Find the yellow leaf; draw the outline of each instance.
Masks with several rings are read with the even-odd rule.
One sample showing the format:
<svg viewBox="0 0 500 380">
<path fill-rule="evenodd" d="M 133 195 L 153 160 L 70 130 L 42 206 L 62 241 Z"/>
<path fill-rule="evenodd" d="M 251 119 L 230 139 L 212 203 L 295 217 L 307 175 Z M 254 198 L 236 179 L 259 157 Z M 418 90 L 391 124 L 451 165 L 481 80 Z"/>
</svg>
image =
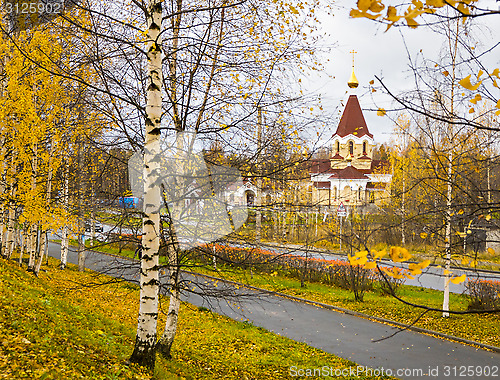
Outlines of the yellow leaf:
<svg viewBox="0 0 500 380">
<path fill-rule="evenodd" d="M 432 7 L 436 8 L 440 8 L 444 6 L 445 5 L 445 1 L 443 0 L 426 0 L 426 5 Z"/>
<path fill-rule="evenodd" d="M 468 265 L 469 263 L 469 259 L 466 257 L 465 257 L 461 260 L 461 264 L 464 265 Z"/>
<path fill-rule="evenodd" d="M 355 253 L 355 257 L 361 258 L 362 257 L 366 257 L 368 255 L 368 251 L 360 251 Z"/>
<path fill-rule="evenodd" d="M 390 269 L 382 268 L 382 271 L 391 277 L 398 279 L 400 279 L 404 278 L 404 276 L 400 274 L 400 272 L 399 268 L 394 268 Z"/>
<path fill-rule="evenodd" d="M 385 116 L 386 114 L 386 113 L 385 109 L 381 108 L 379 108 L 377 112 L 377 116 Z"/>
<path fill-rule="evenodd" d="M 380 14 L 373 15 L 366 12 L 363 12 L 357 9 L 352 9 L 350 12 L 350 17 L 354 18 L 358 18 L 363 17 L 373 20 L 377 19 L 380 15 Z"/>
<path fill-rule="evenodd" d="M 409 270 L 410 270 L 412 275 L 417 275 L 422 273 L 422 271 L 419 264 L 410 263 L 409 266 Z"/>
<path fill-rule="evenodd" d="M 477 77 L 478 81 L 479 79 L 484 73 L 483 69 L 482 71 L 481 69 L 478 73 Z"/>
<path fill-rule="evenodd" d="M 374 83 L 374 80 L 372 80 L 368 83 L 371 85 L 375 84 Z"/>
<path fill-rule="evenodd" d="M 428 234 L 424 232 L 419 234 L 421 235 L 420 236 L 422 239 L 426 239 L 428 235 Z"/>
<path fill-rule="evenodd" d="M 400 247 L 391 247 L 390 250 L 390 254 L 389 252 L 391 259 L 395 262 L 403 262 L 409 260 L 411 257 L 407 249 Z"/>
<path fill-rule="evenodd" d="M 464 273 L 463 275 L 456 277 L 455 277 L 450 280 L 452 283 L 457 284 L 464 282 L 466 278 L 466 276 Z"/>
<path fill-rule="evenodd" d="M 412 2 L 415 6 L 418 9 L 422 9 L 423 7 L 423 3 L 419 0 L 412 0 Z"/>
<path fill-rule="evenodd" d="M 443 71 L 442 73 L 444 76 L 448 76 L 449 74 L 449 72 L 447 71 Z"/>
<path fill-rule="evenodd" d="M 482 82 L 483 81 L 479 81 L 477 84 L 473 85 L 472 85 L 470 81 L 471 75 L 469 75 L 458 82 L 463 87 L 471 91 L 476 91 L 479 87 Z"/>
<path fill-rule="evenodd" d="M 405 16 L 405 21 L 406 19 L 407 25 L 411 28 L 417 28 L 419 24 L 411 17 Z"/>
<path fill-rule="evenodd" d="M 462 209 L 460 209 L 457 214 L 459 215 L 463 215 L 464 214 L 464 210 Z"/>
<path fill-rule="evenodd" d="M 368 269 L 372 269 L 376 268 L 376 262 L 372 261 L 369 262 L 364 265 L 364 268 Z"/>
<path fill-rule="evenodd" d="M 364 16 L 364 12 L 362 12 L 357 9 L 351 9 L 350 13 L 350 17 L 355 18 L 365 17 Z"/>
<path fill-rule="evenodd" d="M 379 251 L 372 251 L 372 252 L 374 259 L 381 258 L 387 255 L 387 254 L 386 250 L 383 250 Z"/>
<path fill-rule="evenodd" d="M 457 7 L 457 10 L 463 14 L 465 15 L 469 15 L 470 14 L 470 10 L 469 7 L 462 2 L 460 2 Z"/>
<path fill-rule="evenodd" d="M 495 250 L 490 247 L 487 249 L 487 250 L 489 254 L 494 255 L 496 254 Z"/>
<path fill-rule="evenodd" d="M 420 268 L 423 269 L 429 266 L 431 262 L 430 260 L 425 260 L 419 264 Z"/>
<path fill-rule="evenodd" d="M 385 5 L 376 0 L 374 2 L 373 0 L 369 8 L 369 9 L 371 12 L 378 13 L 382 11 L 385 7 Z"/>
<path fill-rule="evenodd" d="M 370 7 L 372 4 L 372 0 L 358 0 L 357 5 L 358 9 L 364 12 L 368 11 Z"/>
<path fill-rule="evenodd" d="M 452 273 L 452 272 L 446 269 L 445 269 L 443 273 L 444 275 L 448 275 Z"/>
<path fill-rule="evenodd" d="M 489 75 L 491 76 L 495 76 L 500 79 L 500 69 L 498 68 L 497 68 Z"/>
<path fill-rule="evenodd" d="M 472 103 L 474 104 L 478 104 L 476 103 L 482 99 L 482 98 L 480 94 L 476 94 L 476 96 L 472 99 L 468 101 Z"/>
</svg>

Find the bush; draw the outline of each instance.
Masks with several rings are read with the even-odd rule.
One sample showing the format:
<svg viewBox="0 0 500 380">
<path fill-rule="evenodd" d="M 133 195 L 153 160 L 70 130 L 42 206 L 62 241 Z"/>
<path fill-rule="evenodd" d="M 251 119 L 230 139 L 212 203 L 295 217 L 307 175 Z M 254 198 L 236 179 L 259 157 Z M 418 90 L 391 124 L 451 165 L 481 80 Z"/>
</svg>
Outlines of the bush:
<svg viewBox="0 0 500 380">
<path fill-rule="evenodd" d="M 404 284 L 405 280 L 404 278 L 398 278 L 387 275 L 383 276 L 378 271 L 375 275 L 375 281 L 378 285 L 377 287 L 383 295 L 396 295 L 403 284 Z M 398 272 L 402 272 L 399 269 Z"/>
<path fill-rule="evenodd" d="M 305 258 L 301 256 L 289 255 L 279 255 L 273 252 L 256 248 L 240 248 L 215 244 L 215 254 L 220 264 L 236 268 L 246 269 L 250 268 L 261 273 L 273 273 L 296 279 L 336 286 L 340 288 L 352 291 L 356 301 L 363 301 L 364 292 L 373 290 L 376 284 L 386 294 L 391 294 L 389 287 L 377 270 L 366 269 L 356 265 L 352 265 L 346 261 L 334 260 L 326 260 L 314 258 Z M 213 249 L 205 246 L 202 250 L 202 256 L 197 258 L 209 265 L 212 261 Z M 394 292 L 404 283 L 404 279 L 396 279 L 390 276 L 386 276 Z"/>
<path fill-rule="evenodd" d="M 500 308 L 500 281 L 482 280 L 469 280 L 466 285 L 466 290 L 470 300 L 468 307 L 469 310 L 490 310 Z"/>
</svg>

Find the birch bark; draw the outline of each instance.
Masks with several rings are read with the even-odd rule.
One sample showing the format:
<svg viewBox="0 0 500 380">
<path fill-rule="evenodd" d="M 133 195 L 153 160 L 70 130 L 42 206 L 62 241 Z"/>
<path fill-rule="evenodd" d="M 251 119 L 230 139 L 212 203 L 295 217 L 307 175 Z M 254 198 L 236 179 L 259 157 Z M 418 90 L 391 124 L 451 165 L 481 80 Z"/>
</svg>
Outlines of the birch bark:
<svg viewBox="0 0 500 380">
<path fill-rule="evenodd" d="M 60 269 L 65 269 L 67 264 L 67 258 L 69 247 L 68 231 L 69 229 L 67 224 L 65 224 L 62 229 L 61 248 L 61 256 Z M 69 208 L 69 198 L 68 194 L 69 190 L 69 165 L 70 164 L 66 163 L 65 172 L 64 184 L 63 193 L 63 198 L 65 211 L 67 212 Z"/>
<path fill-rule="evenodd" d="M 162 11 L 161 0 L 150 0 L 147 9 L 147 23 L 148 27 L 146 47 L 147 52 L 148 78 L 146 114 L 146 128 L 144 152 L 144 207 L 141 268 L 140 275 L 140 302 L 135 346 L 130 361 L 154 369 L 158 308 L 159 272 L 160 213 L 161 201 L 159 181 L 160 173 L 160 164 L 158 159 L 160 152 L 160 129 L 162 109 L 162 54 L 161 49 Z"/>
</svg>

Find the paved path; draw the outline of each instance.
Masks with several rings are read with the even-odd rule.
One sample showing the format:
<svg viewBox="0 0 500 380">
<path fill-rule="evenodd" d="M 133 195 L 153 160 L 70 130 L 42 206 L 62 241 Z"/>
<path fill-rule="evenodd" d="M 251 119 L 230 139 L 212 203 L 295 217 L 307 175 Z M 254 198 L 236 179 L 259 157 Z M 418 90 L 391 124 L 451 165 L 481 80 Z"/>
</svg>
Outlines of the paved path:
<svg viewBox="0 0 500 380">
<path fill-rule="evenodd" d="M 216 289 L 203 278 L 184 274 L 184 280 L 192 282 L 190 288 L 212 291 L 225 290 L 236 297 L 229 302 L 211 297 L 202 297 L 191 293 L 183 298 L 196 306 L 207 307 L 216 312 L 238 320 L 249 320 L 255 325 L 353 361 L 360 365 L 392 371 L 394 376 L 404 379 L 455 379 L 462 378 L 459 373 L 470 371 L 468 379 L 500 379 L 500 354 L 486 351 L 409 331 L 402 332 L 391 338 L 376 343 L 372 341 L 391 335 L 395 332 L 395 328 L 379 323 L 268 294 L 239 289 L 219 283 Z M 86 267 L 137 282 L 138 276 L 138 263 L 128 260 L 95 253 L 88 253 Z M 50 255 L 58 258 L 60 246 L 52 243 L 49 249 Z M 76 255 L 73 251 L 69 256 L 69 262 L 77 263 Z M 485 369 L 491 375 L 485 376 Z M 324 366 L 330 365 L 325 361 Z M 478 376 L 480 370 L 482 375 Z"/>
</svg>

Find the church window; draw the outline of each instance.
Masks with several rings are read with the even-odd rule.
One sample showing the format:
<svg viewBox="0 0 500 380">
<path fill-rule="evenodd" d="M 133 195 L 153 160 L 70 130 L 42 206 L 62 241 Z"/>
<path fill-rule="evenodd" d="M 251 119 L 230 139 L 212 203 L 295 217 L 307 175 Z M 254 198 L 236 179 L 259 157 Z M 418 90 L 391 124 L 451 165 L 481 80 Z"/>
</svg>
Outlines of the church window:
<svg viewBox="0 0 500 380">
<path fill-rule="evenodd" d="M 365 142 L 363 142 L 363 155 L 366 155 L 367 153 L 367 143 Z"/>
<path fill-rule="evenodd" d="M 340 143 L 338 140 L 336 143 L 336 152 L 339 153 L 340 151 Z"/>
<path fill-rule="evenodd" d="M 350 155 L 354 155 L 354 143 L 351 141 L 349 141 L 349 153 Z"/>
</svg>

